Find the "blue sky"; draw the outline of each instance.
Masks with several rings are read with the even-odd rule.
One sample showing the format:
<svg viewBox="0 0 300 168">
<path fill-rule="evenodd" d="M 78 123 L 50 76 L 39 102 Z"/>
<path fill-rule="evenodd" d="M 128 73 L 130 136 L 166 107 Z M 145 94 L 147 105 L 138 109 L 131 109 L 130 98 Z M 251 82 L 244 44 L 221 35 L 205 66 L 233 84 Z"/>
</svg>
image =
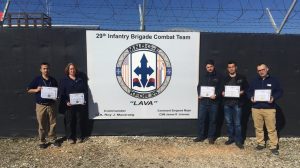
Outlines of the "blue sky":
<svg viewBox="0 0 300 168">
<path fill-rule="evenodd" d="M 186 29 L 209 32 L 229 32 L 274 33 L 266 11 L 267 6 L 271 11 L 276 23 L 279 27 L 289 7 L 293 0 L 146 0 L 146 30 L 151 31 L 162 31 Z M 138 4 L 142 4 L 143 0 L 47 0 L 50 13 L 54 25 L 99 25 L 101 29 L 114 30 L 139 30 L 139 17 Z M 9 12 L 47 12 L 46 4 L 46 0 L 12 0 Z M 283 33 L 300 34 L 300 5 L 298 2 L 291 15 L 282 32 Z M 0 0 L 1 4 L 1 8 L 3 8 L 5 0 Z"/>
</svg>

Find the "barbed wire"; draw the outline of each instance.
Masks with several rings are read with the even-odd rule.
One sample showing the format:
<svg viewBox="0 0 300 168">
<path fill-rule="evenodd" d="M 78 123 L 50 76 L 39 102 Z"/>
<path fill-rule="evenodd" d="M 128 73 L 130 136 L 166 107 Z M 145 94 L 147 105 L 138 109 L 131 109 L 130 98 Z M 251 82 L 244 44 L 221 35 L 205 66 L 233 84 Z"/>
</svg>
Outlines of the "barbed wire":
<svg viewBox="0 0 300 168">
<path fill-rule="evenodd" d="M 274 32 L 266 12 L 267 6 L 272 12 L 272 14 L 277 24 L 280 24 L 285 15 L 288 10 L 292 0 L 258 0 L 254 1 L 248 0 L 180 0 L 176 1 L 168 0 L 146 0 L 145 15 L 145 20 L 146 30 L 166 30 L 178 27 L 206 31 L 213 31 L 252 32 L 258 31 L 263 32 Z M 56 0 L 48 0 L 48 4 L 50 8 L 50 14 L 53 24 L 63 24 L 68 25 L 73 24 L 88 25 L 99 25 L 103 28 L 110 29 L 134 30 L 139 28 L 139 18 L 138 5 L 144 2 L 141 0 L 125 0 L 121 1 L 115 0 L 66 0 L 62 1 Z M 47 8 L 46 0 L 12 0 L 9 12 L 45 12 Z M 298 3 L 292 13 L 284 29 L 288 32 L 296 33 L 300 33 L 300 18 L 299 14 L 300 10 Z M 4 4 L 3 0 L 0 0 L 1 4 Z"/>
</svg>

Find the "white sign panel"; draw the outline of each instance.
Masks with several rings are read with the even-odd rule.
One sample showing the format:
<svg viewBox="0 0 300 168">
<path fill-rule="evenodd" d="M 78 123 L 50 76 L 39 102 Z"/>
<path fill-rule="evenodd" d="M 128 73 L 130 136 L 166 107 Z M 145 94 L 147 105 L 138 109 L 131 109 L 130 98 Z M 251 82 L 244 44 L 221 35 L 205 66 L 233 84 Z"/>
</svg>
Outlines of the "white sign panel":
<svg viewBox="0 0 300 168">
<path fill-rule="evenodd" d="M 225 85 L 225 90 L 224 97 L 230 97 L 239 98 L 240 96 L 240 86 L 233 86 Z"/>
<path fill-rule="evenodd" d="M 254 96 L 254 101 L 257 101 L 266 102 L 270 101 L 271 97 L 271 89 L 257 89 L 256 91 L 255 89 Z"/>
<path fill-rule="evenodd" d="M 201 86 L 200 91 L 200 96 L 203 97 L 210 97 L 215 95 L 215 87 L 205 86 Z"/>
<path fill-rule="evenodd" d="M 69 94 L 70 102 L 71 105 L 81 105 L 85 104 L 84 93 L 72 93 L 74 94 Z"/>
<path fill-rule="evenodd" d="M 196 32 L 141 32 L 119 31 L 99 31 L 91 30 L 86 32 L 87 46 L 87 68 L 88 72 L 90 93 L 89 94 L 89 117 L 92 119 L 197 119 L 197 106 L 198 102 L 197 97 L 198 70 L 200 39 L 200 33 Z"/>
<path fill-rule="evenodd" d="M 57 95 L 58 89 L 57 87 L 44 87 L 44 85 L 41 89 L 41 98 L 48 99 L 53 99 L 53 100 L 57 99 Z"/>
</svg>

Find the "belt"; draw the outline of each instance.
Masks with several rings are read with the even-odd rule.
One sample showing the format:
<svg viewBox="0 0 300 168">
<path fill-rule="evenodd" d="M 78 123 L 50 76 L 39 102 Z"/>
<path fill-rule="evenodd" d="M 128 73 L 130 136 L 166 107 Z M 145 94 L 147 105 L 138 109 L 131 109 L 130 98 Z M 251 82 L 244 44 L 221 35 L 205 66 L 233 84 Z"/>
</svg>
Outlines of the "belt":
<svg viewBox="0 0 300 168">
<path fill-rule="evenodd" d="M 46 106 L 50 106 L 54 104 L 55 103 L 50 102 L 52 103 L 48 102 L 50 103 L 36 103 L 38 104 Z"/>
</svg>

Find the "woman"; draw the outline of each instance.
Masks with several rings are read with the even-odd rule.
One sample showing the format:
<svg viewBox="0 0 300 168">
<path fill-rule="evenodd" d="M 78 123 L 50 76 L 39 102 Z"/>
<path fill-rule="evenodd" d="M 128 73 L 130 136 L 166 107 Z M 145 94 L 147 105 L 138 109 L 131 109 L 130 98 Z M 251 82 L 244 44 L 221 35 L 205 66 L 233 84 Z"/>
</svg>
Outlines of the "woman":
<svg viewBox="0 0 300 168">
<path fill-rule="evenodd" d="M 87 115 L 87 94 L 88 90 L 87 81 L 83 77 L 79 75 L 76 67 L 74 63 L 70 63 L 65 67 L 65 72 L 66 76 L 61 80 L 60 89 L 60 93 L 61 103 L 66 105 L 65 116 L 66 138 L 70 144 L 75 144 L 78 136 L 79 144 L 84 141 L 86 129 L 85 127 Z M 79 127 L 79 131 L 76 135 L 77 125 Z"/>
</svg>

